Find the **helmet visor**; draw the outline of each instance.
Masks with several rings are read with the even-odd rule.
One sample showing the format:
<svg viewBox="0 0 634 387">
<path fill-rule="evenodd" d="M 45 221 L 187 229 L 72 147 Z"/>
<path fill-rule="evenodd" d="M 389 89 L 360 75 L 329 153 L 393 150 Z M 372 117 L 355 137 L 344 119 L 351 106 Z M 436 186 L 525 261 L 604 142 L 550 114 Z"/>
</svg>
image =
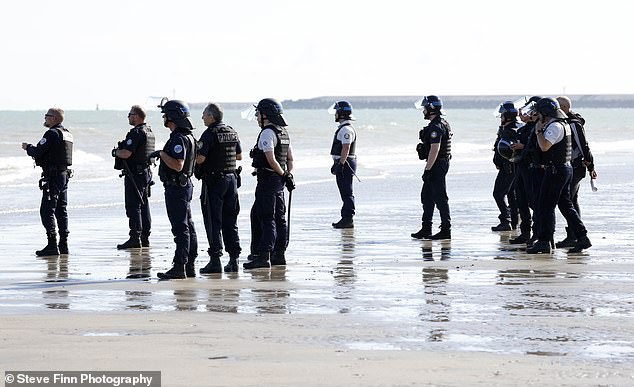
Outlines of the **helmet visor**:
<svg viewBox="0 0 634 387">
<path fill-rule="evenodd" d="M 418 110 L 423 110 L 424 108 L 423 104 L 425 100 L 425 97 L 421 97 L 423 98 L 419 98 L 414 104 L 415 108 Z"/>
<path fill-rule="evenodd" d="M 337 110 L 336 108 L 337 104 L 335 101 L 327 110 L 329 114 L 334 115 L 336 114 Z"/>
<path fill-rule="evenodd" d="M 526 116 L 531 116 L 535 114 L 536 112 L 535 106 L 535 102 L 531 102 L 527 104 L 519 109 L 520 114 Z"/>
<path fill-rule="evenodd" d="M 249 121 L 255 121 L 256 119 L 256 114 L 257 110 L 255 105 L 253 105 L 241 111 L 241 118 L 246 120 Z"/>
</svg>

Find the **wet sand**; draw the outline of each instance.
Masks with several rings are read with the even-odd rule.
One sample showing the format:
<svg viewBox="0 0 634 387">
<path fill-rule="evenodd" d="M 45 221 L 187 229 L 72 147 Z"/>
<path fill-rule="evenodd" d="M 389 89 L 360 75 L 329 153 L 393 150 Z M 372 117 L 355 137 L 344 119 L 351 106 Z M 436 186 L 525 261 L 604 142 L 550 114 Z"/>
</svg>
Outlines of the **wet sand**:
<svg viewBox="0 0 634 387">
<path fill-rule="evenodd" d="M 114 247 L 128 236 L 123 207 L 71 208 L 70 256 L 36 258 L 32 252 L 45 244 L 37 213 L 4 214 L 1 228 L 3 257 L 0 278 L 0 362 L 5 370 L 161 370 L 164 386 L 255 385 L 623 385 L 634 385 L 634 280 L 632 215 L 615 217 L 628 206 L 627 192 L 603 194 L 601 206 L 589 206 L 590 196 L 582 197 L 583 214 L 594 246 L 586 252 L 572 255 L 558 249 L 553 255 L 531 256 L 507 242 L 517 232 L 495 233 L 488 231 L 496 217 L 492 200 L 482 194 L 470 195 L 476 180 L 450 180 L 454 224 L 452 241 L 417 241 L 408 237 L 420 225 L 419 179 L 404 174 L 387 181 L 380 176 L 366 178 L 357 187 L 358 213 L 354 230 L 333 230 L 329 224 L 337 219 L 338 204 L 332 181 L 303 184 L 294 192 L 288 265 L 265 270 L 204 276 L 181 281 L 158 281 L 155 273 L 169 268 L 174 246 L 159 189 L 153 204 L 154 226 L 150 249 L 117 251 Z M 244 258 L 248 249 L 248 212 L 253 196 L 247 192 L 241 196 L 243 213 L 239 216 Z M 204 233 L 197 199 L 193 209 L 200 237 Z M 205 264 L 206 241 L 200 241 L 198 268 Z M 615 221 L 622 233 L 612 232 Z"/>
</svg>

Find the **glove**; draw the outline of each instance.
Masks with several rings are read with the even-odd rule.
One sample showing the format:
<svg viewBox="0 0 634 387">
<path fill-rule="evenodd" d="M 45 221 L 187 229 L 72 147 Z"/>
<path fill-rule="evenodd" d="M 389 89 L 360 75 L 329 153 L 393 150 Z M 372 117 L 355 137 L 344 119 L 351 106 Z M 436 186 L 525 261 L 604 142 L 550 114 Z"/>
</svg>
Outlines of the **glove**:
<svg viewBox="0 0 634 387">
<path fill-rule="evenodd" d="M 111 152 L 112 157 L 117 157 L 116 153 L 118 149 L 119 148 L 113 148 Z"/>
<path fill-rule="evenodd" d="M 424 170 L 422 177 L 423 182 L 429 182 L 431 178 L 431 170 Z"/>
<path fill-rule="evenodd" d="M 161 150 L 157 150 L 153 152 L 149 155 L 149 158 L 160 158 L 160 154 Z"/>
<path fill-rule="evenodd" d="M 285 170 L 283 177 L 283 178 L 285 185 L 289 192 L 294 190 L 296 187 L 296 185 L 293 176 L 290 172 L 286 171 Z"/>
<path fill-rule="evenodd" d="M 339 161 L 335 161 L 332 167 L 331 168 L 331 174 L 334 175 L 340 175 L 343 173 L 343 169 L 344 165 L 342 165 Z"/>
</svg>

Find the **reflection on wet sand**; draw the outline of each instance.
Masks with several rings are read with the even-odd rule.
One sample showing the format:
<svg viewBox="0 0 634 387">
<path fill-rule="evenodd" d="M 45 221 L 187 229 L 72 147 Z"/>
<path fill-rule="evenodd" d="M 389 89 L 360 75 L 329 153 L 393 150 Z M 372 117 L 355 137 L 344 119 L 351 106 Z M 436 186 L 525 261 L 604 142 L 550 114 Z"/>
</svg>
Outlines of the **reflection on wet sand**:
<svg viewBox="0 0 634 387">
<path fill-rule="evenodd" d="M 50 282 L 55 283 L 68 281 L 68 255 L 62 255 L 40 257 L 47 262 L 47 268 L 46 275 L 44 278 L 44 282 Z M 42 291 L 42 296 L 45 301 L 44 305 L 50 309 L 70 309 L 70 305 L 68 301 L 69 293 L 66 289 L 62 288 L 63 289 L 48 289 Z M 52 300 L 49 302 L 46 300 Z"/>
<path fill-rule="evenodd" d="M 423 261 L 434 261 L 435 255 L 440 261 L 450 259 L 451 257 L 451 240 L 441 240 L 436 242 L 429 240 L 422 240 L 421 243 L 422 257 Z M 436 250 L 436 254 L 434 254 L 434 250 Z"/>
<path fill-rule="evenodd" d="M 132 279 L 149 278 L 151 275 L 152 264 L 151 263 L 151 256 L 148 249 L 129 249 L 130 257 L 130 262 L 128 274 L 126 277 L 128 279 Z"/>
<path fill-rule="evenodd" d="M 290 294 L 288 290 L 284 287 L 277 288 L 253 288 L 243 294 L 243 298 L 249 298 L 250 295 L 250 300 L 254 305 L 256 313 L 268 314 L 284 314 L 291 313 L 288 303 Z M 258 282 L 265 282 L 270 283 L 286 281 L 286 266 L 274 266 L 269 269 L 261 269 L 248 271 L 252 279 Z"/>
<path fill-rule="evenodd" d="M 340 300 L 349 300 L 354 298 L 354 285 L 356 281 L 355 262 L 354 263 L 356 242 L 355 240 L 354 229 L 341 229 L 340 246 L 340 251 L 339 258 L 333 271 L 334 281 L 335 285 L 333 289 L 335 299 Z M 351 305 L 344 305 L 339 308 L 339 313 L 349 313 Z"/>
</svg>

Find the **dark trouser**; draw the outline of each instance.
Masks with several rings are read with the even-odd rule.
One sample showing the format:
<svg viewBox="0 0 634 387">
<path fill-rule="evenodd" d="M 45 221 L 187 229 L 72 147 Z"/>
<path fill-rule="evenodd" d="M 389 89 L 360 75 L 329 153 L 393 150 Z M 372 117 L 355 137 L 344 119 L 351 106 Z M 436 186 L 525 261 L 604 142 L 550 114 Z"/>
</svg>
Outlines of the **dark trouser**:
<svg viewBox="0 0 634 387">
<path fill-rule="evenodd" d="M 149 185 L 152 179 L 151 170 L 147 169 L 141 173 L 132 175 L 126 174 L 124 178 L 125 202 L 126 215 L 129 219 L 129 223 L 130 235 L 149 235 L 151 231 L 151 217 L 148 196 Z M 135 187 L 131 179 L 134 179 Z"/>
<path fill-rule="evenodd" d="M 578 238 L 586 235 L 586 230 L 577 213 L 574 208 L 570 199 L 570 184 L 572 176 L 572 167 L 568 164 L 561 164 L 563 165 L 547 166 L 545 170 L 537 205 L 535 221 L 539 223 L 540 232 L 538 236 L 539 240 L 544 241 L 548 241 L 552 240 L 555 229 L 555 208 L 559 205 L 570 226 Z"/>
<path fill-rule="evenodd" d="M 343 204 L 341 211 L 341 218 L 352 218 L 355 214 L 355 199 L 353 193 L 353 172 L 356 173 L 357 165 L 356 158 L 347 158 L 346 165 L 341 169 L 341 173 L 336 173 L 336 182 Z"/>
<path fill-rule="evenodd" d="M 529 205 L 533 210 L 533 224 L 532 228 L 534 237 L 540 235 L 541 230 L 539 229 L 540 223 L 537 217 L 537 210 L 540 193 L 541 190 L 545 172 L 543 168 L 533 166 L 529 167 L 530 183 L 530 188 L 531 193 L 529 201 Z"/>
<path fill-rule="evenodd" d="M 193 193 L 193 186 L 189 180 L 185 187 L 169 184 L 165 184 L 165 198 L 167 213 L 171 225 L 171 229 L 176 245 L 176 247 L 173 264 L 184 264 L 189 261 L 193 262 L 197 255 L 197 236 L 192 218 L 190 205 Z"/>
<path fill-rule="evenodd" d="M 237 257 L 241 252 L 237 223 L 237 219 L 240 209 L 236 178 L 235 174 L 220 174 L 204 179 L 201 192 L 201 206 L 209 248 L 208 252 L 210 257 L 220 257 L 223 253 L 223 240 L 230 257 Z"/>
<path fill-rule="evenodd" d="M 421 193 L 421 199 L 423 210 L 422 221 L 423 225 L 432 225 L 434 209 L 437 207 L 439 211 L 441 220 L 441 228 L 451 228 L 451 223 L 450 212 L 448 202 L 448 198 L 446 190 L 446 177 L 449 167 L 449 160 L 445 159 L 437 159 L 431 169 L 429 178 L 423 182 Z"/>
<path fill-rule="evenodd" d="M 531 204 L 532 188 L 528 166 L 524 164 L 518 164 L 516 167 L 515 190 L 517 198 L 517 204 L 521 220 L 521 224 L 520 228 L 522 233 L 530 234 L 531 226 L 531 211 L 530 213 Z"/>
<path fill-rule="evenodd" d="M 517 207 L 514 190 L 512 189 L 515 176 L 513 165 L 510 165 L 508 171 L 504 168 L 499 169 L 494 185 L 493 196 L 500 212 L 499 218 L 501 222 L 509 223 L 512 218 L 517 219 Z M 508 197 L 511 208 L 507 205 L 506 200 L 507 195 Z M 516 214 L 513 217 L 512 213 Z"/>
<path fill-rule="evenodd" d="M 273 172 L 258 172 L 255 199 L 250 215 L 251 219 L 251 253 L 262 253 L 274 251 L 285 251 L 288 242 L 286 239 L 287 229 L 287 225 L 285 217 L 286 208 L 284 196 L 284 183 L 282 177 Z"/>
<path fill-rule="evenodd" d="M 56 235 L 56 223 L 60 236 L 65 237 L 69 234 L 68 225 L 67 202 L 68 174 L 64 172 L 57 174 L 48 175 L 41 180 L 42 198 L 40 208 L 40 215 L 42 223 L 46 231 L 48 236 Z"/>
</svg>

